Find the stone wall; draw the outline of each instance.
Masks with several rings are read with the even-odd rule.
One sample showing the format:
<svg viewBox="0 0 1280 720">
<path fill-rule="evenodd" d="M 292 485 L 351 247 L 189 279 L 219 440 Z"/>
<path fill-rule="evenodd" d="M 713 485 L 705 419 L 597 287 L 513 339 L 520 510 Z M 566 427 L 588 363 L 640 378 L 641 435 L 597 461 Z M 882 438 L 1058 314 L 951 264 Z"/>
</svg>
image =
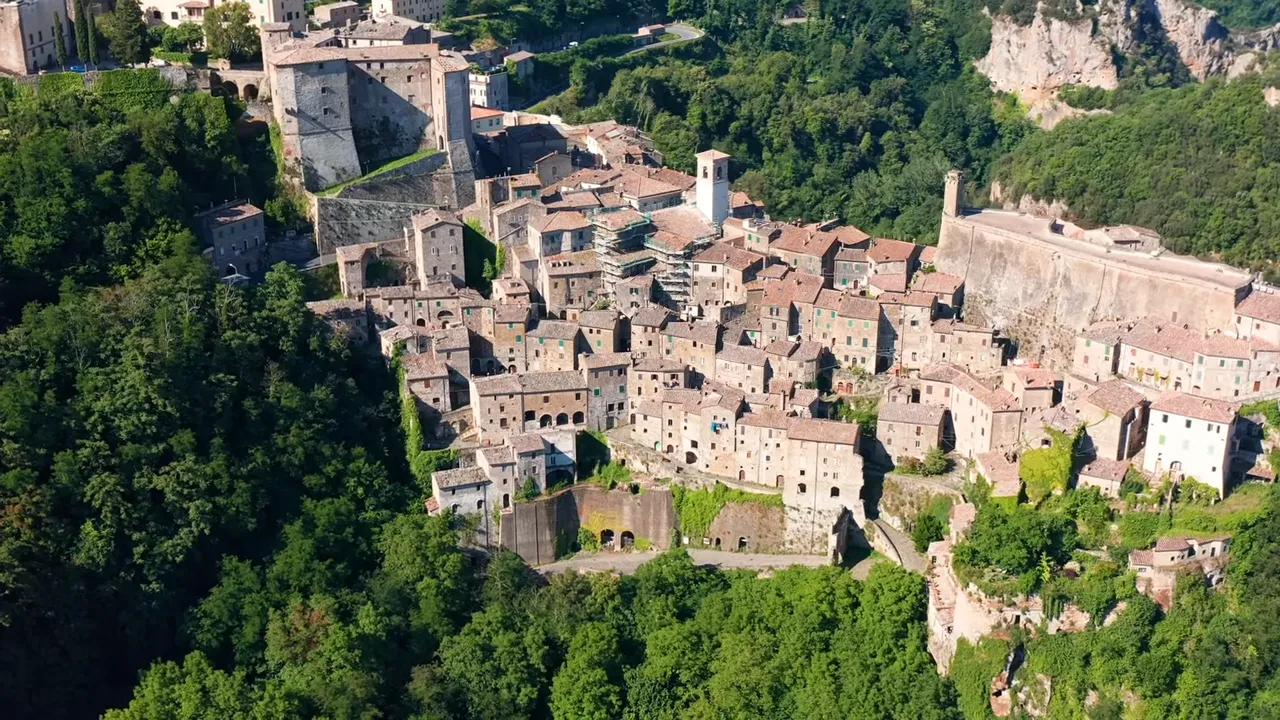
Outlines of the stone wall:
<svg viewBox="0 0 1280 720">
<path fill-rule="evenodd" d="M 750 552 L 785 552 L 785 516 L 782 508 L 751 503 L 727 503 L 709 526 L 707 538 L 711 541 L 702 547 L 725 550 L 744 550 Z M 700 542 L 695 540 L 692 544 L 698 548 Z M 745 540 L 745 547 L 740 546 L 740 540 Z"/>
<path fill-rule="evenodd" d="M 1199 332 L 1230 327 L 1237 296 L 1242 293 L 1217 284 L 1140 268 L 1102 255 L 1074 252 L 1006 229 L 980 224 L 965 218 L 943 216 L 935 268 L 965 278 L 967 323 L 992 325 L 1019 343 L 1019 357 L 1069 362 L 1077 330 L 1099 320 L 1146 316 L 1186 325 Z"/>
<path fill-rule="evenodd" d="M 380 241 L 403 237 L 404 229 L 410 225 L 409 218 L 413 213 L 435 207 L 428 204 L 390 202 L 315 196 L 313 212 L 316 248 L 320 255 L 331 254 L 340 246 Z"/>
<path fill-rule="evenodd" d="M 275 115 L 280 125 L 286 163 L 299 165 L 305 187 L 312 189 L 324 188 L 359 176 L 362 171 L 353 136 L 346 63 L 332 62 L 327 64 L 317 63 L 298 67 L 288 66 L 277 69 L 274 96 Z"/>
<path fill-rule="evenodd" d="M 937 481 L 914 476 L 886 474 L 883 484 L 883 490 L 878 504 L 879 518 L 901 532 L 910 533 L 914 526 L 915 518 L 937 497 L 952 497 L 954 505 L 965 502 L 960 492 Z"/>
<path fill-rule="evenodd" d="M 556 559 L 557 535 L 563 548 L 576 540 L 580 528 L 585 528 L 599 538 L 602 531 L 613 530 L 615 547 L 620 547 L 622 534 L 629 531 L 637 539 L 646 539 L 658 550 L 668 550 L 675 522 L 675 514 L 670 491 L 664 488 L 649 489 L 641 494 L 633 494 L 626 490 L 604 491 L 592 485 L 577 485 L 552 496 L 514 505 L 511 513 L 502 515 L 500 531 L 501 546 L 514 552 L 531 565 L 548 564 Z"/>
</svg>

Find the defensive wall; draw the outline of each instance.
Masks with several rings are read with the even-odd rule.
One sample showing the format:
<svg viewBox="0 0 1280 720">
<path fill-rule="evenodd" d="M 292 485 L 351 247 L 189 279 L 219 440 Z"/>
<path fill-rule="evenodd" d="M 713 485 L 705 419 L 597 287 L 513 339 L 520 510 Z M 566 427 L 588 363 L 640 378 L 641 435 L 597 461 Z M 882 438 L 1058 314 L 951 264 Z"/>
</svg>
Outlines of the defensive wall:
<svg viewBox="0 0 1280 720">
<path fill-rule="evenodd" d="M 929 505 L 935 498 L 948 497 L 957 505 L 964 502 L 963 493 L 936 480 L 915 476 L 887 473 L 884 478 L 882 491 L 878 504 L 878 518 L 887 523 L 900 532 L 909 534 L 913 529 L 915 520 Z"/>
<path fill-rule="evenodd" d="M 671 492 L 665 488 L 650 488 L 637 495 L 625 490 L 605 491 L 593 485 L 576 485 L 553 495 L 514 505 L 511 512 L 501 515 L 500 538 L 501 547 L 512 550 L 530 565 L 540 565 L 555 561 L 557 544 L 564 550 L 576 540 L 580 529 L 585 528 L 599 540 L 605 531 L 610 531 L 615 548 L 622 546 L 623 533 L 630 533 L 631 537 L 647 539 L 656 550 L 667 550 L 676 521 Z"/>
<path fill-rule="evenodd" d="M 1147 316 L 1184 325 L 1201 332 L 1230 327 L 1235 305 L 1249 293 L 1250 277 L 1238 269 L 1163 252 L 1159 255 L 1103 247 L 1054 233 L 1054 221 L 1013 212 L 987 210 L 943 215 L 935 267 L 940 271 L 964 277 L 966 322 L 992 325 L 1020 343 L 1019 355 L 1032 358 L 1069 358 L 1076 332 L 1095 321 Z"/>
</svg>

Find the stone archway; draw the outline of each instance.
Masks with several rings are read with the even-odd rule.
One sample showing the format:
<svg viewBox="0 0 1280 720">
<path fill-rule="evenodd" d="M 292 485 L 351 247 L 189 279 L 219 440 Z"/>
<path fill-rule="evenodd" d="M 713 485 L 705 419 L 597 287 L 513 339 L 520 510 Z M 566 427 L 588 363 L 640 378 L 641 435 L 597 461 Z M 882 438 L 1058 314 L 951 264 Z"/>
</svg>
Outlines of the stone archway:
<svg viewBox="0 0 1280 720">
<path fill-rule="evenodd" d="M 552 427 L 552 416 L 548 414 L 545 414 L 540 417 L 539 422 L 539 427 L 543 428 Z"/>
<path fill-rule="evenodd" d="M 232 264 L 228 264 L 225 269 L 224 276 L 229 276 L 238 274 L 237 268 Z"/>
<path fill-rule="evenodd" d="M 569 424 L 569 415 L 566 413 L 559 413 L 555 419 L 555 426 L 561 426 Z"/>
<path fill-rule="evenodd" d="M 601 531 L 600 538 L 600 543 L 601 549 L 611 549 L 614 543 L 615 535 L 614 531 L 611 529 L 605 529 Z"/>
<path fill-rule="evenodd" d="M 244 100 L 255 101 L 258 97 L 258 87 L 253 84 L 246 84 L 242 91 L 242 96 Z"/>
<path fill-rule="evenodd" d="M 224 94 L 229 97 L 236 98 L 240 97 L 239 87 L 232 81 L 227 80 L 221 83 Z"/>
<path fill-rule="evenodd" d="M 748 546 L 748 541 L 746 537 L 738 537 L 737 550 L 739 551 L 743 551 L 747 550 Z"/>
<path fill-rule="evenodd" d="M 507 372 L 510 373 L 515 373 L 517 368 L 513 365 L 509 365 L 508 367 L 507 365 Z"/>
<path fill-rule="evenodd" d="M 584 421 L 584 414 L 580 411 L 573 413 L 572 420 L 573 424 L 582 424 Z"/>
<path fill-rule="evenodd" d="M 620 537 L 621 549 L 628 550 L 633 548 L 635 543 L 635 538 L 633 533 L 629 531 L 623 531 Z"/>
<path fill-rule="evenodd" d="M 426 327 L 426 321 L 425 319 L 420 317 L 416 320 L 415 324 L 420 327 Z"/>
<path fill-rule="evenodd" d="M 690 451 L 686 451 L 685 456 L 685 461 L 687 465 L 693 465 L 697 463 L 698 459 L 696 453 Z"/>
</svg>

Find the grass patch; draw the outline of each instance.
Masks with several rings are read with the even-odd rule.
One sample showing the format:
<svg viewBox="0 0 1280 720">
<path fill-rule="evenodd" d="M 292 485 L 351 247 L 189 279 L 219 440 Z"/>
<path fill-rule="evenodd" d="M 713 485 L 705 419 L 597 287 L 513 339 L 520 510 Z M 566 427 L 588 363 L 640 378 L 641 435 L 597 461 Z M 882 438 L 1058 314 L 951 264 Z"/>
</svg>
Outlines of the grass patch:
<svg viewBox="0 0 1280 720">
<path fill-rule="evenodd" d="M 85 80 L 82 74 L 70 72 L 62 72 L 58 73 L 49 73 L 39 77 L 37 86 L 39 94 L 47 96 L 61 95 L 74 92 L 85 87 Z"/>
<path fill-rule="evenodd" d="M 486 277 L 484 270 L 486 261 L 491 267 L 497 258 L 497 247 L 476 228 L 469 224 L 464 224 L 463 231 L 464 268 L 466 285 L 476 290 L 487 298 L 491 293 L 491 280 Z"/>
<path fill-rule="evenodd" d="M 385 174 L 432 155 L 439 151 L 435 149 L 427 149 L 399 158 L 388 161 L 358 177 L 320 191 L 316 195 L 323 197 L 330 197 L 335 196 L 346 188 L 365 183 L 378 176 Z"/>
<path fill-rule="evenodd" d="M 779 494 L 754 493 L 730 488 L 718 482 L 713 490 L 692 490 L 680 485 L 673 486 L 673 502 L 681 532 L 686 536 L 692 538 L 705 538 L 711 524 L 727 503 L 752 503 L 783 508 L 783 497 Z"/>
</svg>

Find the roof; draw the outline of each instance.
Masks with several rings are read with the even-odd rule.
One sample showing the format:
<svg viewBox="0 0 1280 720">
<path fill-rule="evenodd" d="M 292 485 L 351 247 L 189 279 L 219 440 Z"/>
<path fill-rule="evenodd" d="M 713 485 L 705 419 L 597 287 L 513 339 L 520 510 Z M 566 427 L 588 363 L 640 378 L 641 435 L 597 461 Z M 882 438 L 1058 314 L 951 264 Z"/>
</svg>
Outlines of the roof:
<svg viewBox="0 0 1280 720">
<path fill-rule="evenodd" d="M 925 368 L 919 376 L 924 380 L 949 383 L 965 391 L 993 411 L 1019 410 L 1019 406 L 1015 397 L 1003 388 L 993 389 L 982 383 L 962 369 L 949 363 L 936 363 Z"/>
<path fill-rule="evenodd" d="M 201 220 L 211 225 L 219 226 L 241 221 L 264 214 L 262 210 L 248 202 L 240 202 L 220 206 L 196 215 L 196 219 Z"/>
<path fill-rule="evenodd" d="M 446 224 L 461 225 L 461 222 L 455 214 L 447 210 L 437 209 L 433 208 L 419 213 L 415 213 L 412 217 L 413 226 L 416 230 L 420 230 L 432 227 L 441 224 Z"/>
<path fill-rule="evenodd" d="M 651 306 L 639 309 L 631 318 L 630 322 L 633 328 L 637 326 L 662 328 L 673 318 L 667 309 L 661 307 Z"/>
<path fill-rule="evenodd" d="M 823 257 L 838 243 L 836 236 L 825 232 L 815 232 L 789 225 L 783 225 L 778 238 L 772 242 L 770 248 L 774 250 Z"/>
<path fill-rule="evenodd" d="M 822 277 L 798 272 L 791 272 L 780 280 L 763 282 L 763 305 L 784 306 L 793 303 L 814 304 L 824 286 L 824 281 Z"/>
<path fill-rule="evenodd" d="M 889 262 L 908 261 L 918 251 L 919 247 L 913 243 L 895 240 L 876 238 L 867 255 L 873 262 Z"/>
<path fill-rule="evenodd" d="M 940 294 L 955 294 L 963 284 L 963 280 L 957 276 L 945 273 L 932 272 L 930 273 L 916 273 L 911 282 L 911 289 L 919 291 Z"/>
<path fill-rule="evenodd" d="M 437 330 L 432 333 L 434 350 L 449 350 L 470 349 L 470 338 L 468 329 L 462 326 Z"/>
<path fill-rule="evenodd" d="M 1186 538 L 1170 538 L 1160 538 L 1156 543 L 1153 550 L 1159 552 L 1176 551 L 1180 551 L 1188 549 L 1190 545 Z"/>
<path fill-rule="evenodd" d="M 582 213 L 575 211 L 562 211 L 549 214 L 543 217 L 530 220 L 530 227 L 540 233 L 579 230 L 588 228 L 590 224 Z"/>
<path fill-rule="evenodd" d="M 484 456 L 485 461 L 490 465 L 514 464 L 515 460 L 515 454 L 510 446 L 504 445 L 491 447 L 482 448 L 478 451 Z"/>
<path fill-rule="evenodd" d="M 633 358 L 634 362 L 634 367 L 637 371 L 644 372 L 675 373 L 682 373 L 687 369 L 684 364 L 658 356 L 639 356 Z"/>
<path fill-rule="evenodd" d="M 539 452 L 544 450 L 546 446 L 545 439 L 540 435 L 533 433 L 514 434 L 507 439 L 507 443 L 515 453 L 519 455 Z"/>
<path fill-rule="evenodd" d="M 495 289 L 499 289 L 508 294 L 527 294 L 531 291 L 527 282 L 520 278 L 499 278 L 493 284 Z"/>
<path fill-rule="evenodd" d="M 1235 308 L 1236 314 L 1251 318 L 1273 323 L 1280 323 L 1280 294 L 1267 292 L 1253 291 Z"/>
<path fill-rule="evenodd" d="M 650 216 L 651 221 L 657 230 L 666 232 L 688 241 L 695 241 L 716 236 L 716 232 L 703 215 L 691 206 L 681 205 L 654 211 Z"/>
<path fill-rule="evenodd" d="M 447 470 L 439 470 L 433 473 L 432 480 L 436 488 L 453 488 L 471 485 L 487 484 L 489 481 L 482 468 L 475 466 L 473 467 L 459 468 Z"/>
<path fill-rule="evenodd" d="M 1044 368 L 1032 367 L 1025 365 L 1013 365 L 1008 367 L 1007 371 L 1012 372 L 1022 383 L 1026 388 L 1054 388 L 1057 382 L 1057 378 L 1054 372 Z"/>
<path fill-rule="evenodd" d="M 612 185 L 621 195 L 641 199 L 663 195 L 682 193 L 681 187 L 647 176 L 641 173 L 627 172 Z"/>
<path fill-rule="evenodd" d="M 980 470 L 991 486 L 991 496 L 996 497 L 1014 497 L 1019 494 L 1021 487 L 1021 481 L 1019 475 L 1019 464 L 1016 459 L 1011 462 L 1003 452 L 995 451 L 977 455 L 976 460 Z"/>
<path fill-rule="evenodd" d="M 1154 411 L 1225 424 L 1229 424 L 1235 419 L 1239 406 L 1230 402 L 1191 395 L 1175 391 L 1171 391 L 1163 394 L 1151 404 L 1151 410 Z"/>
<path fill-rule="evenodd" d="M 1122 337 L 1122 342 L 1133 347 L 1167 356 L 1173 357 L 1189 364 L 1194 362 L 1194 355 L 1202 340 L 1197 334 L 1181 326 L 1167 324 L 1148 318 L 1144 318 L 1133 325 L 1132 329 Z"/>
<path fill-rule="evenodd" d="M 873 274 L 868 281 L 870 285 L 884 291 L 900 293 L 905 293 L 907 288 L 907 274 Z"/>
<path fill-rule="evenodd" d="M 647 222 L 646 217 L 629 206 L 606 212 L 601 212 L 593 214 L 590 220 L 595 225 L 611 230 L 619 230 L 634 225 Z"/>
<path fill-rule="evenodd" d="M 721 151 L 713 149 L 708 149 L 696 154 L 695 157 L 699 159 L 716 160 L 723 159 L 727 159 L 731 157 L 730 155 Z M 655 26 L 647 26 L 653 28 L 660 28 L 665 26 L 660 24 Z"/>
<path fill-rule="evenodd" d="M 785 339 L 778 339 L 768 344 L 764 349 L 765 353 L 782 357 L 789 357 L 799 346 L 798 342 Z"/>
<path fill-rule="evenodd" d="M 766 364 L 766 352 L 755 347 L 746 345 L 726 345 L 716 356 L 715 360 L 762 367 Z"/>
<path fill-rule="evenodd" d="M 855 248 L 850 248 L 846 247 L 837 252 L 835 259 L 836 262 L 868 262 L 866 250 Z"/>
<path fill-rule="evenodd" d="M 595 250 L 586 250 L 575 253 L 563 253 L 543 258 L 544 270 L 548 276 L 558 276 L 579 275 L 599 272 L 599 266 Z"/>
<path fill-rule="evenodd" d="M 798 388 L 793 394 L 792 400 L 795 405 L 804 406 L 812 406 L 820 400 L 820 392 L 815 388 Z"/>
<path fill-rule="evenodd" d="M 696 262 L 722 264 L 739 271 L 744 270 L 753 264 L 763 261 L 764 256 L 756 253 L 738 248 L 726 242 L 720 242 L 712 245 L 695 255 L 693 259 Z"/>
<path fill-rule="evenodd" d="M 662 407 L 659 402 L 646 398 L 633 400 L 631 404 L 631 409 L 635 412 L 639 414 L 651 417 L 657 417 L 662 415 Z"/>
<path fill-rule="evenodd" d="M 791 418 L 788 424 L 787 432 L 789 439 L 825 443 L 857 446 L 859 439 L 859 426 L 855 423 L 846 423 L 837 421 L 799 418 Z"/>
<path fill-rule="evenodd" d="M 505 115 L 504 111 L 497 109 L 472 105 L 470 109 L 470 119 L 475 120 L 496 117 L 500 117 Z"/>
<path fill-rule="evenodd" d="M 361 314 L 366 311 L 366 301 L 353 299 L 338 299 L 334 300 L 315 301 L 306 303 L 306 307 L 316 315 L 336 317 Z"/>
<path fill-rule="evenodd" d="M 933 264 L 936 258 L 937 252 L 937 246 L 922 246 L 918 260 L 923 264 Z"/>
<path fill-rule="evenodd" d="M 713 321 L 676 321 L 667 323 L 666 327 L 662 330 L 663 334 L 704 343 L 714 348 L 719 339 L 720 325 Z"/>
<path fill-rule="evenodd" d="M 549 320 L 541 320 L 537 326 L 528 332 L 529 337 L 564 340 L 575 340 L 579 331 L 579 325 L 573 322 Z"/>
<path fill-rule="evenodd" d="M 951 335 L 955 332 L 964 332 L 981 333 L 994 336 L 995 332 L 994 328 L 979 326 L 966 323 L 953 319 L 943 319 L 934 321 L 932 325 L 935 332 Z"/>
<path fill-rule="evenodd" d="M 603 310 L 589 310 L 581 312 L 578 317 L 578 324 L 583 327 L 606 329 L 612 329 L 616 327 L 619 317 L 616 311 L 609 309 Z"/>
<path fill-rule="evenodd" d="M 775 409 L 765 409 L 746 413 L 738 421 L 738 425 L 752 427 L 762 427 L 783 430 L 787 429 L 793 417 Z"/>
<path fill-rule="evenodd" d="M 534 393 L 559 392 L 585 389 L 585 382 L 582 376 L 576 371 L 551 371 L 549 372 L 530 372 L 519 376 L 521 384 L 525 392 Z"/>
<path fill-rule="evenodd" d="M 1119 343 L 1129 331 L 1132 326 L 1132 322 L 1126 321 L 1103 321 L 1092 324 L 1081 331 L 1080 336 L 1093 341 L 1115 345 Z"/>
<path fill-rule="evenodd" d="M 595 353 L 581 356 L 581 363 L 584 368 L 589 370 L 598 368 L 624 366 L 630 367 L 631 363 L 631 357 L 630 353 Z"/>
<path fill-rule="evenodd" d="M 530 306 L 526 304 L 500 304 L 495 306 L 494 311 L 494 318 L 495 322 L 504 323 L 527 322 L 530 314 Z"/>
<path fill-rule="evenodd" d="M 1250 341 L 1234 338 L 1220 333 L 1216 333 L 1201 339 L 1196 351 L 1202 355 L 1221 358 L 1244 359 L 1253 359 L 1256 350 L 1275 350 L 1271 346 L 1256 340 Z"/>
<path fill-rule="evenodd" d="M 510 61 L 514 63 L 518 63 L 523 61 L 532 59 L 537 56 L 535 54 L 530 52 L 521 50 L 510 54 L 505 57 L 503 61 Z"/>
<path fill-rule="evenodd" d="M 789 359 L 799 362 L 816 361 L 820 356 L 824 347 L 820 342 L 812 341 L 801 341 Z"/>
<path fill-rule="evenodd" d="M 890 402 L 880 404 L 878 408 L 878 420 L 882 422 L 898 422 L 919 425 L 937 426 L 942 424 L 945 410 L 941 407 L 933 405 L 918 403 L 898 403 Z"/>
<path fill-rule="evenodd" d="M 881 310 L 880 304 L 871 299 L 851 294 L 845 294 L 841 301 L 839 312 L 840 317 L 879 321 Z"/>
<path fill-rule="evenodd" d="M 1100 385 L 1084 397 L 1087 402 L 1114 415 L 1122 417 L 1139 406 L 1145 401 L 1144 396 L 1128 387 L 1124 382 L 1117 380 L 1111 380 Z"/>
<path fill-rule="evenodd" d="M 1087 477 L 1117 482 L 1122 481 L 1130 466 L 1129 461 L 1120 461 L 1098 458 L 1089 463 L 1079 470 L 1079 475 Z"/>
</svg>

